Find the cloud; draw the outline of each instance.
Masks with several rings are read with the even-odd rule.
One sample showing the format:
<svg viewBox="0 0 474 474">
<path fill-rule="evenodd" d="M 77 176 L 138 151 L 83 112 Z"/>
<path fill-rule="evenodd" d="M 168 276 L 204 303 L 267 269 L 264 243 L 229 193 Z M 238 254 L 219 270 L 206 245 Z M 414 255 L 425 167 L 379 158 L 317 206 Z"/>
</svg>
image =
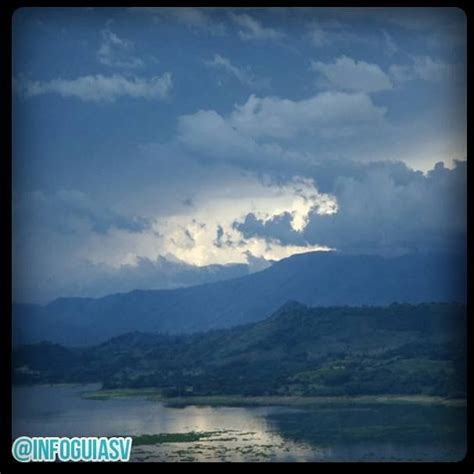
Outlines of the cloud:
<svg viewBox="0 0 474 474">
<path fill-rule="evenodd" d="M 66 212 L 69 212 L 78 217 L 88 220 L 91 226 L 92 231 L 103 234 L 108 232 L 110 228 L 115 228 L 127 231 L 133 233 L 140 233 L 150 229 L 151 225 L 149 220 L 141 216 L 134 216 L 130 217 L 108 208 L 103 208 L 99 206 L 88 196 L 80 191 L 62 189 L 56 195 L 57 199 Z"/>
<path fill-rule="evenodd" d="M 392 56 L 398 52 L 399 52 L 399 48 L 393 38 L 386 30 L 382 30 L 382 32 L 384 40 L 384 47 L 385 51 L 388 56 Z"/>
<path fill-rule="evenodd" d="M 14 90 L 20 97 L 27 98 L 53 93 L 58 94 L 63 97 L 74 97 L 84 101 L 104 102 L 113 102 L 120 97 L 128 97 L 136 99 L 155 100 L 161 100 L 167 98 L 172 88 L 172 75 L 167 72 L 161 76 L 157 76 L 147 79 L 136 77 L 127 77 L 116 74 L 110 76 L 96 75 L 83 76 L 75 79 L 65 79 L 59 78 L 44 82 L 28 80 L 24 78 L 14 78 L 13 83 Z"/>
<path fill-rule="evenodd" d="M 463 251 L 465 243 L 466 221 L 466 162 L 461 162 L 451 171 L 439 163 L 426 175 L 413 175 L 412 179 L 404 183 L 396 183 L 387 169 L 383 171 L 369 172 L 362 178 L 358 180 L 342 177 L 338 179 L 336 194 L 341 211 L 325 220 L 314 215 L 307 227 L 307 236 L 310 242 L 313 239 L 331 244 L 346 252 L 387 254 L 400 253 L 444 251 Z"/>
<path fill-rule="evenodd" d="M 316 23 L 312 22 L 308 27 L 309 31 L 307 35 L 311 42 L 313 46 L 317 47 L 321 47 L 328 44 L 330 42 L 328 32 Z"/>
<path fill-rule="evenodd" d="M 125 29 L 109 22 L 102 32 L 104 16 L 100 14 L 91 38 L 84 37 L 80 22 L 67 39 L 79 58 L 93 59 L 100 70 L 67 72 L 67 64 L 43 61 L 40 36 L 28 35 L 38 40 L 29 61 L 17 61 L 18 73 L 44 70 L 45 74 L 14 78 L 15 92 L 26 98 L 41 95 L 43 106 L 56 95 L 88 101 L 159 100 L 169 97 L 173 84 L 170 73 L 140 71 L 140 61 L 148 63 L 149 53 L 173 40 L 193 43 L 180 57 L 169 57 L 185 75 L 180 77 L 182 95 L 165 115 L 136 107 L 137 121 L 148 121 L 144 130 L 139 123 L 123 134 L 123 117 L 114 116 L 115 107 L 104 107 L 109 120 L 99 120 L 104 143 L 93 133 L 78 140 L 74 126 L 60 127 L 62 134 L 54 143 L 47 139 L 48 131 L 57 129 L 58 114 L 45 114 L 41 128 L 17 133 L 15 187 L 19 190 L 41 189 L 14 220 L 26 223 L 16 227 L 15 254 L 22 253 L 25 269 L 34 267 L 37 282 L 43 273 L 59 282 L 85 263 L 120 273 L 125 266 L 141 285 L 139 275 L 156 262 L 159 255 L 180 259 L 194 265 L 264 262 L 298 252 L 330 247 L 346 252 L 401 252 L 413 249 L 453 249 L 463 237 L 463 164 L 451 170 L 440 166 L 423 176 L 400 163 L 374 163 L 374 160 L 403 160 L 426 171 L 437 161 L 466 157 L 465 88 L 454 82 L 464 51 L 462 44 L 428 45 L 429 38 L 439 38 L 437 27 L 409 30 L 389 25 L 383 12 L 343 10 L 290 9 L 273 17 L 256 10 L 215 10 L 202 8 L 161 8 L 126 14 L 131 22 Z M 228 91 L 212 87 L 188 101 L 194 90 L 204 90 L 214 77 L 229 86 Z M 260 86 L 260 74 L 273 78 L 272 93 L 251 90 Z M 323 201 L 338 207 L 335 213 L 317 214 Z M 132 41 L 152 35 L 137 55 Z M 250 50 L 255 63 L 246 63 L 237 46 Z M 314 91 L 315 76 L 322 78 L 330 88 Z M 42 38 L 50 45 L 53 38 L 66 40 L 67 31 Z M 224 31 L 223 21 L 233 37 L 209 38 Z M 312 46 L 321 54 L 300 56 Z M 445 16 L 438 11 L 436 24 L 442 26 Z M 72 189 L 52 192 L 62 186 L 83 190 L 83 194 Z M 440 88 L 427 83 L 445 78 Z M 16 42 L 20 56 L 27 44 Z M 312 57 L 315 72 L 307 70 Z M 211 71 L 202 70 L 206 58 Z M 305 31 L 305 22 L 317 20 Z M 396 87 L 390 94 L 375 94 Z M 411 20 L 409 9 L 402 17 Z"/>
<path fill-rule="evenodd" d="M 250 176 L 232 183 L 226 183 L 221 187 L 202 191 L 196 199 L 195 208 L 176 215 L 157 220 L 154 227 L 165 237 L 160 245 L 161 251 L 172 255 L 181 260 L 196 265 L 220 264 L 231 262 L 243 263 L 248 261 L 248 251 L 255 257 L 270 260 L 277 260 L 293 254 L 314 250 L 328 250 L 327 246 L 303 243 L 299 245 L 284 244 L 276 239 L 268 240 L 253 236 L 248 238 L 240 231 L 239 226 L 250 212 L 264 222 L 288 212 L 292 228 L 298 232 L 303 232 L 308 222 L 308 217 L 311 212 L 316 212 L 322 215 L 329 215 L 337 210 L 337 204 L 332 196 L 320 192 L 316 189 L 313 181 L 299 177 L 295 177 L 286 183 L 265 182 Z"/>
<path fill-rule="evenodd" d="M 208 8 L 184 7 L 132 7 L 129 11 L 150 15 L 158 22 L 165 20 L 173 20 L 181 24 L 194 31 L 206 32 L 213 35 L 224 35 L 226 30 L 224 24 L 213 19 L 211 14 L 212 10 Z"/>
<path fill-rule="evenodd" d="M 364 27 L 363 32 L 354 30 L 354 20 L 348 18 L 344 21 L 339 21 L 344 17 L 340 13 L 336 16 L 340 19 L 338 20 L 328 18 L 324 20 L 320 18 L 316 21 L 311 21 L 306 24 L 306 32 L 304 35 L 305 39 L 314 47 L 319 49 L 323 48 L 336 47 L 338 48 L 347 47 L 351 48 L 358 47 L 364 48 L 365 51 L 375 48 L 382 51 L 388 56 L 392 56 L 400 51 L 400 48 L 387 29 L 394 30 L 385 22 L 381 22 L 379 28 L 370 28 Z M 373 18 L 366 18 L 364 22 L 366 26 L 368 22 L 374 22 Z"/>
<path fill-rule="evenodd" d="M 257 237 L 283 242 L 287 245 L 301 245 L 308 244 L 303 234 L 295 229 L 292 223 L 292 215 L 288 211 L 265 220 L 260 219 L 253 213 L 249 213 L 242 222 L 234 222 L 235 228 L 239 230 L 246 239 Z"/>
<path fill-rule="evenodd" d="M 344 145 L 354 152 L 354 146 L 351 139 L 355 135 L 372 134 L 385 128 L 385 108 L 376 106 L 368 95 L 363 93 L 323 92 L 307 99 L 296 101 L 274 97 L 259 98 L 252 94 L 243 105 L 235 105 L 233 110 L 227 115 L 223 116 L 214 110 L 201 110 L 196 113 L 180 116 L 175 139 L 177 146 L 197 160 L 230 163 L 244 168 L 264 171 L 287 168 L 297 174 L 312 166 L 317 157 L 321 159 L 330 156 L 333 144 L 337 144 L 339 148 Z M 317 149 L 322 146 L 328 150 L 325 154 L 315 152 L 315 142 Z"/>
<path fill-rule="evenodd" d="M 250 272 L 255 272 L 263 270 L 269 267 L 273 262 L 269 261 L 262 257 L 256 257 L 248 250 L 244 252 L 244 253 L 247 259 L 247 264 Z"/>
<path fill-rule="evenodd" d="M 257 40 L 255 41 L 279 40 L 283 38 L 284 34 L 278 30 L 263 26 L 259 21 L 247 14 L 240 14 L 230 13 L 230 16 L 234 23 L 240 27 L 239 35 L 242 40 Z"/>
<path fill-rule="evenodd" d="M 252 94 L 245 104 L 236 106 L 229 119 L 229 123 L 245 136 L 262 137 L 285 138 L 298 136 L 302 133 L 316 134 L 332 134 L 338 135 L 348 133 L 355 127 L 362 124 L 371 124 L 383 121 L 385 113 L 385 108 L 374 105 L 370 97 L 363 93 L 323 92 L 307 99 L 296 101 L 274 97 L 259 98 Z"/>
<path fill-rule="evenodd" d="M 402 82 L 414 80 L 420 80 L 432 82 L 453 81 L 463 81 L 465 77 L 465 71 L 463 68 L 426 56 L 415 56 L 410 64 L 401 65 L 397 64 L 390 66 L 389 71 L 390 75 L 398 82 Z"/>
<path fill-rule="evenodd" d="M 139 258 L 132 264 L 124 264 L 117 268 L 102 264 L 96 264 L 89 262 L 77 262 L 72 270 L 59 276 L 50 266 L 45 267 L 39 275 L 36 271 L 22 271 L 22 278 L 13 281 L 15 300 L 22 301 L 46 303 L 60 297 L 100 297 L 120 292 L 128 292 L 138 289 L 169 289 L 186 287 L 239 277 L 269 267 L 271 263 L 263 259 L 249 257 L 249 263 L 222 265 L 214 265 L 199 267 L 182 262 L 171 256 L 166 257 L 160 256 L 155 259 Z"/>
<path fill-rule="evenodd" d="M 204 62 L 210 67 L 222 72 L 228 76 L 233 78 L 240 82 L 243 85 L 248 87 L 259 88 L 268 86 L 268 80 L 260 80 L 256 78 L 250 69 L 236 66 L 229 59 L 217 54 L 215 54 L 212 60 Z"/>
<path fill-rule="evenodd" d="M 259 150 L 258 145 L 250 138 L 242 135 L 230 125 L 228 121 L 213 110 L 202 110 L 193 114 L 181 116 L 178 120 L 178 141 L 188 149 L 222 161 L 235 157 L 242 158 L 246 156 L 253 157 Z"/>
<path fill-rule="evenodd" d="M 251 212 L 236 226 L 247 239 L 256 237 L 293 245 L 313 244 L 326 245 L 345 253 L 364 254 L 395 255 L 417 252 L 464 252 L 466 243 L 466 198 L 467 186 L 466 161 L 457 163 L 453 169 L 447 169 L 441 161 L 428 173 L 415 172 L 401 163 L 379 162 L 347 167 L 346 171 L 340 167 L 330 182 L 325 183 L 329 193 L 337 203 L 337 212 L 322 215 L 312 210 L 307 216 L 307 222 L 302 230 L 294 229 L 289 212 L 273 216 L 269 219 L 263 219 Z M 319 184 L 318 171 L 314 172 L 314 181 Z"/>
<path fill-rule="evenodd" d="M 466 36 L 466 16 L 464 11 L 460 8 L 453 7 L 451 8 L 399 8 L 387 9 L 379 14 L 378 20 L 383 22 L 389 26 L 403 28 L 404 32 L 421 34 L 429 44 L 438 46 L 447 44 L 454 45 L 465 44 Z M 372 12 L 373 19 L 378 12 Z"/>
<path fill-rule="evenodd" d="M 304 35 L 311 45 L 316 48 L 325 48 L 336 45 L 359 45 L 368 46 L 381 39 L 372 33 L 367 33 L 363 34 L 357 33 L 351 30 L 351 26 L 349 22 L 342 22 L 332 19 L 323 20 L 319 19 L 316 21 L 311 21 L 306 24 L 306 31 Z"/>
<path fill-rule="evenodd" d="M 403 43 L 407 44 L 409 40 L 415 47 L 442 48 L 449 48 L 466 47 L 466 16 L 462 8 L 399 8 L 354 8 L 326 10 L 326 15 L 322 9 L 312 9 L 316 12 L 317 21 L 311 23 L 316 27 L 322 28 L 326 34 L 327 41 L 322 43 L 315 42 L 314 46 L 322 47 L 328 44 L 340 43 L 350 45 L 364 42 L 369 46 L 374 46 L 379 49 L 386 48 L 386 52 L 390 55 L 390 45 L 381 40 L 375 32 L 377 30 L 387 30 L 404 37 Z M 357 34 L 350 32 L 355 28 L 363 29 L 363 34 Z M 304 14 L 308 17 L 311 12 L 307 10 Z"/>
<path fill-rule="evenodd" d="M 444 161 L 448 164 L 454 159 L 463 160 L 466 156 L 465 108 L 461 96 L 455 102 L 448 88 L 448 97 L 437 94 L 441 104 L 434 104 L 432 110 L 414 115 L 409 126 L 389 119 L 383 98 L 374 98 L 366 92 L 324 91 L 300 100 L 293 100 L 282 97 L 250 95 L 246 101 L 236 104 L 226 113 L 209 110 L 200 110 L 195 113 L 179 116 L 175 139 L 180 149 L 199 161 L 227 162 L 243 168 L 266 172 L 275 171 L 306 175 L 317 165 L 328 160 L 356 160 L 360 161 L 401 160 L 420 170 L 426 171 L 439 161 Z"/>
<path fill-rule="evenodd" d="M 277 260 L 296 253 L 333 248 L 346 253 L 370 253 L 390 255 L 412 252 L 461 251 L 466 241 L 466 162 L 460 162 L 451 170 L 439 164 L 427 174 L 414 171 L 402 163 L 381 162 L 365 163 L 340 160 L 324 162 L 313 168 L 306 178 L 267 177 L 233 168 L 216 174 L 216 167 L 200 166 L 208 181 L 200 180 L 200 172 L 193 173 L 193 180 L 181 184 L 174 199 L 191 194 L 193 205 L 170 209 L 167 205 L 165 214 L 149 209 L 144 217 L 127 210 L 111 208 L 78 191 L 64 190 L 50 195 L 39 191 L 14 200 L 13 214 L 14 246 L 12 250 L 16 271 L 14 278 L 24 300 L 38 299 L 45 300 L 61 295 L 73 294 L 90 295 L 165 285 L 166 281 L 178 285 L 201 281 L 204 276 L 186 272 L 182 275 L 167 267 L 159 258 L 199 266 L 235 263 L 252 265 L 252 271 L 267 266 L 269 261 Z M 157 202 L 167 198 L 168 188 L 154 184 L 155 194 L 147 197 L 148 201 Z M 177 188 L 176 181 L 171 181 L 169 189 Z"/>
<path fill-rule="evenodd" d="M 167 280 L 170 285 L 189 284 L 202 282 L 203 274 L 186 267 L 186 275 L 175 276 L 176 265 L 171 269 L 160 260 L 159 256 L 191 266 L 226 265 L 232 263 L 249 265 L 252 271 L 268 266 L 268 261 L 281 259 L 296 253 L 328 249 L 317 244 L 283 244 L 276 239 L 246 238 L 234 224 L 244 221 L 247 214 L 252 213 L 263 221 L 284 213 L 290 213 L 292 225 L 300 231 L 305 227 L 309 213 L 318 207 L 323 213 L 332 198 L 319 192 L 312 181 L 298 178 L 282 183 L 261 179 L 234 169 L 232 178 L 219 181 L 215 175 L 210 180 L 215 186 L 203 186 L 197 182 L 192 189 L 193 207 L 183 206 L 175 212 L 142 216 L 100 205 L 89 196 L 75 190 L 63 190 L 52 194 L 39 191 L 18 195 L 14 198 L 13 219 L 15 243 L 12 249 L 18 298 L 25 300 L 39 299 L 43 301 L 62 294 L 102 294 L 139 288 L 165 286 Z M 209 273 L 215 272 L 216 276 L 237 276 L 230 270 L 208 268 Z M 159 201 L 166 190 L 155 186 L 155 201 Z"/>
<path fill-rule="evenodd" d="M 216 238 L 213 242 L 213 245 L 220 248 L 221 247 L 224 245 L 223 239 L 224 233 L 223 227 L 220 225 L 217 226 Z"/>
<path fill-rule="evenodd" d="M 392 83 L 388 75 L 384 73 L 378 65 L 356 60 L 346 56 L 341 56 L 332 63 L 315 62 L 311 61 L 311 69 L 321 74 L 331 87 L 344 90 L 355 91 L 359 91 L 369 93 L 392 89 Z"/>
<path fill-rule="evenodd" d="M 101 43 L 97 55 L 99 62 L 104 65 L 112 67 L 131 69 L 142 67 L 144 63 L 142 59 L 134 56 L 134 45 L 131 41 L 121 38 L 109 28 L 106 28 L 101 31 Z"/>
<path fill-rule="evenodd" d="M 46 194 L 41 191 L 26 193 L 21 200 L 14 203 L 15 213 L 21 217 L 17 219 L 33 222 L 40 227 L 46 226 L 53 229 L 57 232 L 65 234 L 83 230 L 84 226 L 92 232 L 100 234 L 106 234 L 113 228 L 132 233 L 141 233 L 151 229 L 152 224 L 149 219 L 141 216 L 130 216 L 97 204 L 91 197 L 80 191 L 68 189 L 61 189 L 52 194 Z"/>
</svg>

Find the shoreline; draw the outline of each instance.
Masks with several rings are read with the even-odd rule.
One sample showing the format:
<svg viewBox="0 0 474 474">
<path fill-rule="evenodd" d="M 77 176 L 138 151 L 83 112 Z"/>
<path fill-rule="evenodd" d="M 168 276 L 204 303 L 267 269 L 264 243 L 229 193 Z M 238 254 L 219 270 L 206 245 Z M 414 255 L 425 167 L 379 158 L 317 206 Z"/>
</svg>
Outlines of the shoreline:
<svg viewBox="0 0 474 474">
<path fill-rule="evenodd" d="M 437 396 L 419 395 L 402 395 L 398 394 L 388 395 L 364 395 L 351 397 L 347 396 L 334 396 L 330 397 L 324 396 L 252 396 L 248 397 L 237 395 L 220 395 L 173 397 L 164 397 L 158 389 L 147 388 L 143 389 L 126 389 L 87 391 L 81 394 L 81 398 L 93 400 L 108 400 L 116 398 L 143 397 L 150 401 L 160 402 L 169 407 L 183 408 L 187 406 L 238 407 L 281 406 L 301 408 L 324 405 L 339 404 L 418 404 L 441 405 L 459 407 L 464 407 L 468 404 L 466 399 L 449 399 Z"/>
</svg>

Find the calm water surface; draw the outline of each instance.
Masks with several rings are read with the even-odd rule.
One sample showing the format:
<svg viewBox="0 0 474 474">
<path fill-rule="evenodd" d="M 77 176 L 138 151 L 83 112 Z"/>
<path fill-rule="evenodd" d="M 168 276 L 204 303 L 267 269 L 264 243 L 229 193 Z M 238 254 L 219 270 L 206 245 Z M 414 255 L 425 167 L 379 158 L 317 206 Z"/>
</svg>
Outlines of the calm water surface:
<svg viewBox="0 0 474 474">
<path fill-rule="evenodd" d="M 101 400 L 81 399 L 82 392 L 99 389 L 97 385 L 77 386 L 37 386 L 13 388 L 13 436 L 100 436 L 200 432 L 217 432 L 203 441 L 188 443 L 167 443 L 151 446 L 135 446 L 132 451 L 132 460 L 139 461 L 345 461 L 356 460 L 371 461 L 436 460 L 449 461 L 462 459 L 465 452 L 465 409 L 461 407 L 406 405 L 329 406 L 308 410 L 279 407 L 198 407 L 174 408 L 136 397 Z"/>
</svg>

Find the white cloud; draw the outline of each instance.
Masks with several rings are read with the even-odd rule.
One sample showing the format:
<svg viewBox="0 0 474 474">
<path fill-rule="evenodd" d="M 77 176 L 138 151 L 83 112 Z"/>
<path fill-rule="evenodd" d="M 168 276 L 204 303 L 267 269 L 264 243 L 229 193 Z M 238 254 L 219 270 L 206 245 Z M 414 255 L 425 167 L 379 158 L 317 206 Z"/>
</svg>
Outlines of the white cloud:
<svg viewBox="0 0 474 474">
<path fill-rule="evenodd" d="M 239 31 L 239 36 L 244 40 L 278 40 L 283 38 L 284 34 L 277 30 L 268 27 L 264 27 L 261 23 L 254 18 L 246 14 L 239 14 L 231 13 L 230 16 L 235 23 L 241 28 Z"/>
<path fill-rule="evenodd" d="M 322 47 L 329 43 L 329 36 L 327 31 L 318 24 L 313 21 L 309 26 L 309 31 L 307 35 L 309 38 L 313 46 L 318 47 Z"/>
<path fill-rule="evenodd" d="M 254 156 L 258 151 L 258 146 L 253 139 L 245 136 L 241 134 L 229 124 L 227 120 L 213 110 L 201 110 L 193 114 L 182 116 L 178 119 L 178 140 L 189 149 L 210 155 L 215 158 L 224 160 L 230 157 L 236 157 Z"/>
<path fill-rule="evenodd" d="M 413 80 L 421 80 L 433 82 L 437 82 L 453 80 L 463 80 L 465 72 L 460 68 L 454 65 L 446 63 L 440 60 L 434 59 L 428 56 L 414 56 L 411 64 L 403 64 L 405 65 L 395 64 L 389 68 L 389 73 L 396 81 L 401 82 Z"/>
<path fill-rule="evenodd" d="M 368 95 L 362 93 L 324 92 L 307 99 L 296 101 L 274 97 L 258 98 L 253 94 L 244 105 L 236 106 L 229 119 L 229 123 L 243 135 L 257 137 L 290 138 L 302 133 L 317 134 L 335 133 L 335 135 L 348 133 L 355 127 L 362 124 L 380 123 L 383 119 L 385 114 L 385 108 L 376 106 Z"/>
<path fill-rule="evenodd" d="M 134 46 L 133 42 L 120 37 L 108 28 L 106 28 L 101 31 L 101 38 L 102 40 L 97 55 L 99 62 L 104 65 L 111 67 L 126 68 L 132 69 L 141 67 L 145 64 L 142 59 L 134 56 Z"/>
<path fill-rule="evenodd" d="M 214 21 L 210 13 L 210 9 L 199 7 L 201 8 L 191 7 L 133 7 L 129 9 L 134 12 L 147 14 L 152 16 L 155 21 L 172 20 L 179 22 L 188 28 L 195 31 L 203 31 L 215 35 L 221 35 L 225 33 L 225 26 L 223 23 Z"/>
<path fill-rule="evenodd" d="M 208 66 L 223 72 L 227 75 L 236 79 L 243 85 L 250 87 L 257 88 L 268 86 L 268 81 L 257 79 L 249 68 L 239 67 L 232 63 L 229 59 L 218 54 L 215 54 L 212 60 L 205 62 Z"/>
<path fill-rule="evenodd" d="M 392 64 L 389 69 L 389 73 L 393 80 L 397 82 L 403 82 L 415 79 L 416 77 L 415 73 L 412 66 L 408 65 Z"/>
<path fill-rule="evenodd" d="M 245 167 L 276 169 L 283 167 L 308 166 L 315 158 L 311 143 L 316 140 L 331 144 L 344 139 L 347 143 L 354 134 L 366 133 L 386 127 L 385 120 L 385 108 L 374 105 L 370 97 L 363 93 L 325 92 L 308 99 L 296 101 L 274 97 L 258 98 L 252 94 L 244 105 L 236 105 L 229 115 L 223 116 L 213 110 L 201 110 L 195 113 L 179 117 L 176 142 L 190 152 L 195 159 L 229 162 Z M 289 148 L 288 140 L 301 137 L 302 146 Z"/>
<path fill-rule="evenodd" d="M 83 76 L 75 79 L 66 79 L 58 78 L 47 82 L 33 81 L 22 78 L 14 79 L 13 84 L 14 89 L 20 96 L 28 98 L 51 93 L 55 93 L 65 97 L 74 97 L 86 101 L 103 101 L 112 102 L 121 97 L 127 97 L 150 100 L 157 99 L 163 99 L 167 97 L 172 87 L 172 79 L 171 74 L 167 72 L 161 76 L 157 76 L 147 79 L 136 77 L 127 77 L 116 74 L 110 76 L 96 75 Z"/>
<path fill-rule="evenodd" d="M 351 31 L 347 23 L 342 23 L 336 20 L 319 21 L 311 21 L 306 24 L 306 32 L 304 35 L 309 41 L 311 45 L 317 48 L 322 48 L 329 45 L 342 44 L 347 44 L 351 45 L 358 44 L 369 45 L 378 39 L 372 34 L 368 33 L 364 35 Z"/>
<path fill-rule="evenodd" d="M 398 52 L 399 48 L 395 41 L 394 41 L 392 37 L 386 30 L 382 30 L 382 32 L 384 39 L 384 44 L 385 48 L 384 48 L 387 55 L 392 56 Z"/>
<path fill-rule="evenodd" d="M 305 37 L 314 48 L 324 48 L 330 45 L 339 47 L 344 46 L 352 46 L 356 45 L 365 48 L 371 48 L 376 47 L 383 50 L 386 55 L 391 56 L 398 52 L 399 48 L 391 35 L 382 27 L 379 31 L 372 29 L 367 29 L 362 33 L 360 31 L 351 30 L 351 23 L 348 21 L 344 22 L 333 20 L 319 20 L 307 23 Z"/>
<path fill-rule="evenodd" d="M 341 56 L 332 63 L 325 63 L 312 61 L 311 66 L 312 70 L 320 73 L 330 85 L 338 89 L 367 92 L 368 93 L 391 89 L 393 86 L 389 77 L 378 65 L 356 60 L 346 56 Z"/>
</svg>

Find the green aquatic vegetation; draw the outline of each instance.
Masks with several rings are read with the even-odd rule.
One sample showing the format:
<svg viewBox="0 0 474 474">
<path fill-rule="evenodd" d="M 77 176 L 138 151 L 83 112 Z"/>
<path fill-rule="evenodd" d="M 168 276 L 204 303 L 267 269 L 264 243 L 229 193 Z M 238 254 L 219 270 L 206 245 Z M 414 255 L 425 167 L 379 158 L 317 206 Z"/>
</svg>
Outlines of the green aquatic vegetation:
<svg viewBox="0 0 474 474">
<path fill-rule="evenodd" d="M 107 390 L 87 391 L 82 393 L 81 396 L 82 398 L 92 400 L 107 400 L 119 398 L 134 397 L 144 397 L 148 399 L 158 400 L 160 396 L 160 391 L 156 389 L 152 388 L 143 388 L 139 389 L 121 389 Z"/>
<path fill-rule="evenodd" d="M 149 445 L 153 445 L 167 443 L 180 443 L 200 441 L 216 435 L 219 431 L 200 432 L 196 432 L 181 433 L 170 433 L 150 434 L 146 434 L 133 437 L 133 446 Z"/>
<path fill-rule="evenodd" d="M 199 406 L 211 406 L 215 407 L 226 406 L 240 406 L 244 407 L 265 406 L 286 406 L 300 408 L 315 408 L 332 404 L 360 404 L 375 403 L 383 405 L 388 404 L 423 404 L 428 405 L 465 406 L 465 399 L 445 399 L 441 397 L 421 395 L 389 395 L 355 396 L 351 397 L 341 396 L 314 397 L 310 396 L 267 396 L 263 397 L 219 396 L 183 397 L 176 399 L 163 397 L 159 390 L 151 388 L 143 388 L 141 389 L 123 389 L 88 391 L 82 393 L 81 398 L 92 400 L 106 400 L 130 397 L 143 397 L 150 401 L 163 402 L 166 406 L 174 408 L 182 408 L 190 405 Z M 245 432 L 240 435 L 255 435 L 255 432 Z M 221 432 L 234 432 L 237 430 L 225 430 Z"/>
</svg>

